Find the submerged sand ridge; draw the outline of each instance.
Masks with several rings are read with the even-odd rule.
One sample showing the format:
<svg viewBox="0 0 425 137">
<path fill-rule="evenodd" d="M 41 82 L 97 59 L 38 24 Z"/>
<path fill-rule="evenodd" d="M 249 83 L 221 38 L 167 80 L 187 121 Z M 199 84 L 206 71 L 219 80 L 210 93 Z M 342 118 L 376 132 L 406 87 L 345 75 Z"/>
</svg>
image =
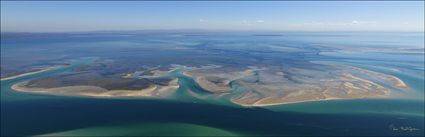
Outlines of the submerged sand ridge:
<svg viewBox="0 0 425 137">
<path fill-rule="evenodd" d="M 202 89 L 219 98 L 223 95 L 230 96 L 230 101 L 236 104 L 244 106 L 263 106 L 280 104 L 337 99 L 380 98 L 390 97 L 392 90 L 386 87 L 387 86 L 403 90 L 408 86 L 397 77 L 381 73 L 350 66 L 342 66 L 326 65 L 327 69 L 289 68 L 285 70 L 275 67 L 268 68 L 262 67 L 230 68 L 225 66 L 209 65 L 198 67 L 189 67 L 181 65 L 174 65 L 167 70 L 150 69 L 149 73 L 141 72 L 128 73 L 120 76 L 122 78 L 117 78 L 105 77 L 95 73 L 79 73 L 50 78 L 44 78 L 15 84 L 12 88 L 17 91 L 29 92 L 47 94 L 73 96 L 106 97 L 170 97 L 179 87 L 178 76 L 175 77 L 169 74 L 178 69 L 182 70 L 182 75 L 191 77 Z M 197 98 L 209 99 L 201 95 L 197 95 Z M 91 80 L 79 82 L 80 78 L 86 80 L 92 78 Z M 376 83 L 375 81 L 386 84 L 386 86 Z"/>
</svg>

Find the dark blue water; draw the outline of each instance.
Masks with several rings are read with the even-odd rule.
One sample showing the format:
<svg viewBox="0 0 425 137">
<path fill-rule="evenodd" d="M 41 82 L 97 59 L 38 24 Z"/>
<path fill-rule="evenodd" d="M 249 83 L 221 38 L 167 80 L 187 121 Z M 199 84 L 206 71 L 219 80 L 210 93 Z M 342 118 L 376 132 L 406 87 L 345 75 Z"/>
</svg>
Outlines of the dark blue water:
<svg viewBox="0 0 425 137">
<path fill-rule="evenodd" d="M 408 132 L 410 131 L 394 131 L 390 129 L 390 125 L 403 126 L 411 126 L 419 129 L 423 129 L 423 117 L 419 116 L 405 116 L 370 114 L 313 114 L 289 112 L 276 112 L 260 108 L 234 108 L 222 106 L 191 103 L 170 102 L 166 101 L 146 100 L 113 100 L 91 99 L 51 99 L 45 100 L 39 100 L 12 102 L 3 102 L 1 107 L 2 115 L 1 119 L 2 129 L 2 135 L 36 135 L 70 130 L 88 127 L 92 127 L 115 124 L 119 125 L 134 124 L 157 122 L 167 122 L 188 123 L 213 127 L 230 131 L 245 135 L 352 135 L 424 135 L 423 130 Z"/>
<path fill-rule="evenodd" d="M 103 99 L 72 97 L 64 97 L 44 95 L 35 95 L 17 92 L 6 88 L 13 83 L 28 79 L 69 71 L 69 69 L 63 68 L 44 73 L 2 82 L 1 123 L 1 135 L 41 135 L 79 129 L 112 125 L 126 127 L 130 125 L 152 123 L 181 123 L 207 126 L 231 132 L 237 135 L 424 135 L 423 130 L 413 131 L 395 131 L 390 127 L 413 127 L 419 129 L 424 129 L 423 120 L 423 102 L 419 101 L 375 100 L 365 101 L 359 100 L 316 102 L 275 106 L 264 108 L 244 108 L 206 103 L 159 100 L 153 99 Z M 82 130 L 80 134 L 91 134 L 91 130 Z M 182 79 L 181 84 L 193 82 L 189 79 Z M 176 133 L 180 135 L 187 135 L 190 131 Z M 115 129 L 126 133 L 126 128 L 122 129 Z M 163 126 L 159 128 L 174 128 Z M 184 92 L 182 88 L 177 92 Z M 129 135 L 138 135 L 137 132 Z M 162 133 L 152 135 L 163 135 Z"/>
<path fill-rule="evenodd" d="M 413 33 L 403 34 L 393 33 L 317 33 L 313 34 L 299 33 L 285 34 L 279 37 L 257 37 L 243 33 L 228 34 L 224 33 L 213 33 L 213 34 L 194 36 L 183 36 L 179 34 L 171 34 L 164 36 L 141 34 L 136 34 L 127 36 L 109 35 L 93 35 L 81 37 L 69 36 L 54 36 L 34 38 L 9 39 L 1 41 L 1 55 L 2 67 L 7 66 L 14 70 L 48 62 L 68 62 L 70 66 L 11 80 L 1 81 L 1 136 L 24 135 L 42 135 L 54 133 L 64 133 L 60 135 L 89 135 L 94 132 L 93 128 L 119 132 L 123 135 L 164 135 L 163 131 L 175 128 L 175 122 L 181 128 L 180 124 L 199 125 L 207 128 L 200 131 L 206 135 L 211 135 L 214 129 L 218 129 L 238 135 L 316 135 L 325 136 L 330 135 L 407 136 L 411 135 L 424 136 L 424 124 L 423 75 L 423 55 L 418 53 L 393 56 L 388 53 L 379 53 L 380 58 L 376 58 L 376 54 L 360 53 L 361 57 L 336 52 L 332 49 L 339 46 L 343 49 L 354 45 L 376 48 L 396 49 L 402 46 L 406 48 L 423 48 L 423 34 Z M 259 54 L 265 54 L 263 60 L 267 61 L 267 58 L 279 58 L 286 59 L 299 58 L 307 60 L 339 62 L 370 69 L 380 72 L 397 76 L 411 86 L 414 98 L 342 100 L 300 103 L 267 107 L 241 107 L 225 102 L 213 103 L 222 100 L 202 101 L 188 95 L 186 91 L 190 89 L 202 95 L 202 90 L 198 89 L 192 79 L 180 76 L 180 88 L 175 95 L 176 99 L 165 100 L 153 99 L 108 99 L 54 96 L 18 92 L 11 90 L 10 86 L 17 82 L 70 72 L 75 68 L 89 64 L 93 59 L 80 57 L 93 57 L 103 58 L 116 57 L 122 59 L 129 59 L 140 58 L 140 54 L 147 58 L 159 56 L 166 58 L 176 58 L 189 53 L 194 56 L 204 59 L 202 55 L 196 55 L 196 52 L 184 52 L 174 53 L 165 51 L 158 53 L 149 53 L 152 49 L 139 47 L 144 44 L 167 48 L 182 45 L 199 50 L 206 50 L 250 57 Z M 264 43 L 304 49 L 300 51 L 275 54 Z M 188 135 L 195 130 L 191 125 L 184 131 L 171 131 L 172 135 Z M 393 72 L 379 68 L 368 67 L 368 65 L 375 65 L 382 67 L 396 68 L 403 71 Z M 132 125 L 143 125 L 135 128 L 141 131 L 155 129 L 159 130 L 154 132 L 135 132 Z M 319 55 L 319 51 L 328 49 L 330 54 Z M 317 44 L 330 46 L 325 48 L 317 46 Z M 236 60 L 227 60 L 232 63 L 239 64 Z M 297 63 L 288 61 L 289 66 Z M 105 136 L 106 132 L 95 134 Z M 416 130 L 400 130 L 403 129 L 418 129 Z M 224 135 L 219 133 L 213 135 Z"/>
</svg>

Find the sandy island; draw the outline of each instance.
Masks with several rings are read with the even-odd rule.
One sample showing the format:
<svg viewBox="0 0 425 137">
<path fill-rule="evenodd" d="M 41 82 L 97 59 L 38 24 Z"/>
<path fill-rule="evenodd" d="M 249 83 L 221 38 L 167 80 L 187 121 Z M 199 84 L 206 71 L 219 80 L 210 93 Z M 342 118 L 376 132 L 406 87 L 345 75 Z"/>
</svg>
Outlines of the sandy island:
<svg viewBox="0 0 425 137">
<path fill-rule="evenodd" d="M 179 88 L 178 81 L 177 79 L 172 79 L 174 80 L 170 81 L 168 86 L 154 85 L 144 89 L 136 90 L 108 90 L 100 87 L 87 85 L 75 86 L 69 86 L 53 88 L 36 88 L 30 87 L 32 88 L 26 86 L 28 82 L 27 81 L 14 84 L 11 88 L 16 91 L 27 92 L 56 95 L 74 96 L 78 96 L 101 97 L 165 97 L 170 95 Z"/>
<path fill-rule="evenodd" d="M 168 76 L 170 72 L 179 69 L 183 69 L 183 75 L 192 77 L 194 81 L 204 89 L 213 94 L 206 96 L 196 94 L 188 89 L 189 94 L 198 98 L 202 98 L 209 99 L 210 96 L 219 97 L 223 94 L 231 95 L 230 101 L 241 106 L 264 106 L 326 100 L 347 99 L 376 98 L 385 98 L 390 96 L 391 90 L 377 83 L 376 81 L 383 82 L 387 85 L 402 89 L 407 88 L 407 85 L 397 77 L 364 69 L 349 66 L 339 67 L 332 66 L 335 70 L 320 70 L 300 68 L 291 68 L 287 70 L 268 68 L 249 67 L 244 69 L 228 69 L 212 65 L 205 67 L 197 67 L 175 66 L 171 67 L 168 71 L 153 70 L 146 76 L 138 72 L 131 74 L 124 78 L 136 79 L 157 78 Z M 17 91 L 38 93 L 45 94 L 75 96 L 104 97 L 167 97 L 179 88 L 178 78 L 173 78 L 165 84 L 153 83 L 145 88 L 128 90 L 120 89 L 107 89 L 99 86 L 87 85 L 67 86 L 46 88 L 40 87 L 29 87 L 27 82 L 16 83 L 11 88 Z M 236 91 L 240 92 L 234 93 Z"/>
<path fill-rule="evenodd" d="M 390 89 L 362 77 L 370 77 L 373 79 L 388 81 L 388 85 L 399 88 L 407 88 L 407 85 L 397 77 L 372 71 L 351 67 L 346 68 L 334 70 L 331 75 L 325 72 L 313 70 L 295 68 L 289 71 L 290 74 L 286 74 L 282 71 L 270 69 L 248 69 L 244 71 L 207 70 L 187 71 L 182 74 L 191 77 L 204 89 L 214 93 L 231 93 L 230 88 L 230 81 L 236 82 L 236 88 L 242 88 L 246 91 L 238 95 L 233 95 L 230 102 L 243 106 L 264 106 L 295 103 L 326 100 L 349 99 L 374 98 L 384 98 L 390 96 Z M 356 76 L 351 74 L 355 72 Z"/>
<path fill-rule="evenodd" d="M 66 66 L 67 65 L 54 65 L 56 66 L 52 66 L 41 68 L 40 69 L 29 72 L 24 73 L 16 75 L 3 78 L 0 78 L 1 81 L 5 80 L 9 80 L 17 78 L 31 75 L 39 73 L 48 71 L 54 69 Z"/>
<path fill-rule="evenodd" d="M 361 68 L 351 66 L 348 68 L 355 70 L 362 71 L 360 72 L 366 73 L 371 75 L 375 75 L 380 77 L 386 80 L 391 81 L 392 81 L 392 82 L 396 87 L 401 88 L 407 88 L 407 85 L 400 79 L 394 76 L 385 74 L 372 71 L 363 69 Z"/>
</svg>

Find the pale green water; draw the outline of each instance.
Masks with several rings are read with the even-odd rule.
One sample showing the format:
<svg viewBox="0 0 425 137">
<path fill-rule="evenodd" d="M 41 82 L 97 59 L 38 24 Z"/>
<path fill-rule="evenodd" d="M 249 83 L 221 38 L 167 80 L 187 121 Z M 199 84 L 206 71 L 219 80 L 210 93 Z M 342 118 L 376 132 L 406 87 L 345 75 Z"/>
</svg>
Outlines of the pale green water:
<svg viewBox="0 0 425 137">
<path fill-rule="evenodd" d="M 180 123 L 146 123 L 148 124 L 130 125 L 117 125 L 96 127 L 92 127 L 73 130 L 55 133 L 41 135 L 44 136 L 124 136 L 122 135 L 129 136 L 145 135 L 166 136 L 202 136 L 206 134 L 206 133 L 211 136 L 239 136 L 239 135 L 231 132 L 215 128 L 199 125 Z"/>
</svg>

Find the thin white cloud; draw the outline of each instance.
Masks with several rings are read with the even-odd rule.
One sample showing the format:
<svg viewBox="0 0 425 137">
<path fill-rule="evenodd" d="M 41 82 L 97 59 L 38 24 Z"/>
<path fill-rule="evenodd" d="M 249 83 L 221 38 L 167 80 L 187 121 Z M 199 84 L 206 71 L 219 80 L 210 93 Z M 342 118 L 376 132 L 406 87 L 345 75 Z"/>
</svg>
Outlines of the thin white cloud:
<svg viewBox="0 0 425 137">
<path fill-rule="evenodd" d="M 252 23 L 246 20 L 245 20 L 241 21 L 242 26 L 243 25 L 250 26 L 252 25 Z"/>
<path fill-rule="evenodd" d="M 352 20 L 354 21 L 346 22 L 315 22 L 317 21 L 303 23 L 303 25 L 320 26 L 344 26 L 361 25 L 373 25 L 379 23 L 376 21 L 364 21 Z"/>
<path fill-rule="evenodd" d="M 374 21 L 360 21 L 354 20 L 350 23 L 353 25 L 364 24 L 375 24 L 378 22 Z"/>
<path fill-rule="evenodd" d="M 203 19 L 199 19 L 199 22 L 208 22 L 208 20 Z"/>
<path fill-rule="evenodd" d="M 252 21 L 247 20 L 243 20 L 239 23 L 245 26 L 252 26 L 258 24 L 264 23 L 266 21 L 262 20 L 250 20 Z"/>
</svg>

